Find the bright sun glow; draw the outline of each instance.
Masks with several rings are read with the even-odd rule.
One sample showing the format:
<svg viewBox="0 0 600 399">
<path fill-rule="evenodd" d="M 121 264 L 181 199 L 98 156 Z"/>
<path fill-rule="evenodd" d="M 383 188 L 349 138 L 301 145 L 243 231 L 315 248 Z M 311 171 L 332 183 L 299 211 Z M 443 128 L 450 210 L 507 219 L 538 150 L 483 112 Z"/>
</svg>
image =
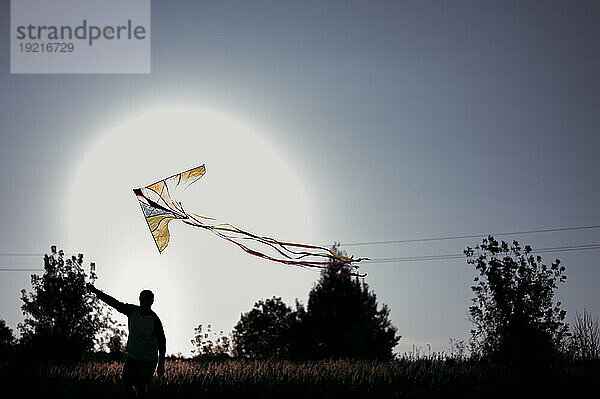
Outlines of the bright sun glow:
<svg viewBox="0 0 600 399">
<path fill-rule="evenodd" d="M 132 190 L 201 164 L 206 164 L 206 174 L 177 198 L 187 210 L 226 221 L 253 232 L 289 240 L 312 242 L 315 229 L 305 177 L 288 162 L 286 155 L 253 129 L 227 116 L 197 107 L 180 106 L 156 108 L 121 122 L 110 128 L 88 147 L 73 174 L 64 211 L 65 229 L 68 238 L 63 248 L 84 253 L 88 261 L 96 261 L 99 275 L 98 286 L 119 299 L 133 303 L 142 289 L 150 287 L 156 294 L 155 309 L 165 324 L 169 353 L 188 352 L 194 327 L 201 322 L 229 330 L 239 318 L 240 313 L 248 311 L 256 300 L 276 295 L 292 304 L 295 297 L 304 298 L 316 276 L 309 271 L 253 258 L 232 245 L 207 232 L 179 223 L 170 223 L 171 242 L 163 254 L 159 254 Z"/>
</svg>

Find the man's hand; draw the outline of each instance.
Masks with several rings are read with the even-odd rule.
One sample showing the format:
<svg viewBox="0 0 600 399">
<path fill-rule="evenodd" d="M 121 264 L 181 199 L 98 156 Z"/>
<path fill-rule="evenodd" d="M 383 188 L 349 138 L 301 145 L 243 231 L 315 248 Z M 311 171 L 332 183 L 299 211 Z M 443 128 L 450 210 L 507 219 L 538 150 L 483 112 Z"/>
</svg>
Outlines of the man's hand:
<svg viewBox="0 0 600 399">
<path fill-rule="evenodd" d="M 91 292 L 96 293 L 97 291 L 97 289 L 90 283 L 86 283 L 86 289 Z"/>
<path fill-rule="evenodd" d="M 156 371 L 158 376 L 161 377 L 164 375 L 165 371 L 165 363 L 164 359 L 160 359 L 158 363 L 157 369 Z"/>
</svg>

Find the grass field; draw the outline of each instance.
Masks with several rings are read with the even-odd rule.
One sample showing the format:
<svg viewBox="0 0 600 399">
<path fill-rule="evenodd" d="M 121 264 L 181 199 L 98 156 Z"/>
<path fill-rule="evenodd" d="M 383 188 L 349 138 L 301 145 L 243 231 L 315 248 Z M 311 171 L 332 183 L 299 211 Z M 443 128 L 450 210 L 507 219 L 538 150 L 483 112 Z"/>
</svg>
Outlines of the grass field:
<svg viewBox="0 0 600 399">
<path fill-rule="evenodd" d="M 405 359 L 387 362 L 357 361 L 326 361 L 304 362 L 272 361 L 243 361 L 197 362 L 186 360 L 171 360 L 167 362 L 165 376 L 154 379 L 149 397 L 184 397 L 207 398 L 233 397 L 258 398 L 369 397 L 377 398 L 456 397 L 498 397 L 525 393 L 555 397 L 566 397 L 591 389 L 597 393 L 600 386 L 600 365 L 596 363 L 581 363 L 565 362 L 544 367 L 525 367 L 518 369 L 463 360 Z M 67 365 L 43 364 L 29 365 L 5 362 L 0 364 L 0 379 L 5 388 L 12 386 L 27 396 L 66 398 L 121 398 L 120 377 L 122 362 L 85 362 Z"/>
</svg>

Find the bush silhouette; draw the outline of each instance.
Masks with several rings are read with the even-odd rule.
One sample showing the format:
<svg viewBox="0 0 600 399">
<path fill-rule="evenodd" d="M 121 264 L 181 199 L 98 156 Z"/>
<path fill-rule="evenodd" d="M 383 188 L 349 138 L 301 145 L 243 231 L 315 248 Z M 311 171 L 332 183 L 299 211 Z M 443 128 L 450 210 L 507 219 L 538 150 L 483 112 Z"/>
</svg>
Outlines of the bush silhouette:
<svg viewBox="0 0 600 399">
<path fill-rule="evenodd" d="M 16 341 L 11 328 L 7 326 L 4 320 L 0 319 L 0 359 L 5 359 L 11 356 L 15 347 Z"/>
<path fill-rule="evenodd" d="M 276 358 L 285 359 L 290 358 L 290 349 L 293 344 L 291 337 L 295 326 L 295 314 L 280 298 L 273 298 L 259 301 L 254 305 L 253 309 L 241 316 L 240 320 L 234 328 L 233 334 L 234 354 L 239 357 L 245 358 L 264 359 Z"/>
<path fill-rule="evenodd" d="M 84 353 L 93 349 L 95 344 L 103 344 L 102 337 L 98 335 L 114 324 L 106 309 L 96 297 L 88 292 L 85 287 L 87 276 L 83 269 L 83 254 L 66 259 L 62 250 L 57 252 L 56 247 L 52 245 L 50 254 L 44 255 L 44 274 L 31 276 L 32 292 L 21 291 L 23 304 L 22 309 L 26 319 L 19 326 L 21 333 L 21 346 L 24 355 L 59 360 L 75 360 L 81 358 Z M 90 276 L 91 281 L 96 278 L 92 272 Z"/>
<path fill-rule="evenodd" d="M 522 248 L 516 240 L 509 246 L 504 240 L 500 243 L 490 236 L 474 248 L 468 247 L 464 252 L 467 258 L 467 263 L 474 265 L 479 275 L 474 279 L 476 284 L 471 288 L 475 294 L 469 312 L 474 328 L 471 332 L 471 344 L 474 355 L 482 356 L 510 362 L 541 361 L 558 354 L 568 334 L 568 326 L 563 322 L 566 314 L 559 302 L 554 302 L 554 295 L 559 283 L 565 282 L 565 267 L 560 265 L 560 260 L 556 259 L 549 267 L 543 263 L 541 257 L 533 255 L 531 247 Z"/>
</svg>

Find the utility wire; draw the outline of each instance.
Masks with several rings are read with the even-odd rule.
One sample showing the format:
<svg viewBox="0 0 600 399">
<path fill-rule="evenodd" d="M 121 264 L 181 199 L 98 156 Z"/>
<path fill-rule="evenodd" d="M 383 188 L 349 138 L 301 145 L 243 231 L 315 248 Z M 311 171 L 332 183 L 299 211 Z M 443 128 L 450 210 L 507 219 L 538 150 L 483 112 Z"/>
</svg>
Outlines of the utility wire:
<svg viewBox="0 0 600 399">
<path fill-rule="evenodd" d="M 22 269 L 4 268 L 0 268 L 0 271 L 3 272 L 31 272 L 44 271 L 44 269 Z"/>
<path fill-rule="evenodd" d="M 371 264 L 396 263 L 405 262 L 427 261 L 436 260 L 447 260 L 464 258 L 465 254 L 436 254 L 432 255 L 425 255 L 389 258 L 376 258 L 365 261 L 364 265 Z M 532 249 L 532 254 L 546 253 L 565 252 L 588 250 L 600 250 L 600 244 L 587 244 L 585 245 L 575 245 L 569 246 L 551 247 Z M 5 271 L 42 271 L 45 269 L 24 269 L 4 268 L 0 268 L 0 272 Z"/>
<path fill-rule="evenodd" d="M 589 225 L 587 226 L 579 226 L 559 228 L 529 230 L 487 234 L 481 234 L 461 235 L 438 237 L 428 237 L 411 239 L 350 243 L 343 243 L 339 246 L 357 246 L 378 245 L 419 242 L 441 241 L 446 240 L 486 237 L 490 235 L 496 236 L 533 234 L 542 233 L 598 229 L 600 225 Z M 419 261 L 456 259 L 464 257 L 464 254 L 439 254 L 435 255 L 429 255 L 371 259 L 364 264 L 389 263 Z M 600 249 L 600 244 L 542 248 L 536 250 L 535 253 L 560 252 L 586 250 L 595 250 Z M 44 257 L 43 253 L 0 253 L 0 257 Z M 14 271 L 43 271 L 43 269 L 26 269 L 0 268 L 0 272 L 5 271 L 9 272 Z M 68 256 L 74 254 L 64 254 Z"/>
<path fill-rule="evenodd" d="M 45 254 L 37 253 L 38 254 L 30 253 L 0 253 L 0 256 L 5 257 L 43 257 L 44 255 Z"/>
<path fill-rule="evenodd" d="M 580 226 L 560 228 L 543 229 L 507 232 L 499 233 L 481 234 L 461 235 L 437 237 L 427 237 L 410 239 L 368 242 L 346 243 L 341 243 L 340 246 L 356 246 L 379 245 L 406 243 L 421 242 L 438 241 L 459 239 L 476 238 L 486 237 L 490 235 L 494 236 L 517 235 L 554 232 L 571 231 L 583 230 L 600 229 L 600 225 L 590 225 L 588 226 Z"/>
<path fill-rule="evenodd" d="M 43 257 L 47 254 L 41 253 L 0 253 L 0 256 L 9 257 Z M 73 256 L 77 254 L 69 253 L 65 253 L 62 255 L 71 255 Z"/>
<path fill-rule="evenodd" d="M 441 254 L 437 255 L 410 256 L 408 257 L 382 258 L 375 258 L 365 262 L 365 264 L 386 263 L 406 262 L 415 261 L 442 260 L 465 258 L 465 254 Z M 532 249 L 532 254 L 559 252 L 565 252 L 587 250 L 600 250 L 600 244 L 590 244 L 588 245 L 582 245 L 542 248 L 536 249 Z"/>
<path fill-rule="evenodd" d="M 347 243 L 341 243 L 340 246 L 355 246 L 378 245 L 420 242 L 437 241 L 486 237 L 490 235 L 495 236 L 514 235 L 518 235 L 555 232 L 600 229 L 600 225 L 590 225 L 586 226 L 579 226 L 559 228 L 542 229 L 532 230 L 518 231 L 499 233 L 479 234 L 461 235 L 437 237 L 428 237 L 409 239 L 382 241 Z M 46 254 L 40 253 L 0 253 L 0 257 L 42 257 Z M 69 254 L 65 253 L 65 255 L 76 255 L 74 254 Z"/>
</svg>

